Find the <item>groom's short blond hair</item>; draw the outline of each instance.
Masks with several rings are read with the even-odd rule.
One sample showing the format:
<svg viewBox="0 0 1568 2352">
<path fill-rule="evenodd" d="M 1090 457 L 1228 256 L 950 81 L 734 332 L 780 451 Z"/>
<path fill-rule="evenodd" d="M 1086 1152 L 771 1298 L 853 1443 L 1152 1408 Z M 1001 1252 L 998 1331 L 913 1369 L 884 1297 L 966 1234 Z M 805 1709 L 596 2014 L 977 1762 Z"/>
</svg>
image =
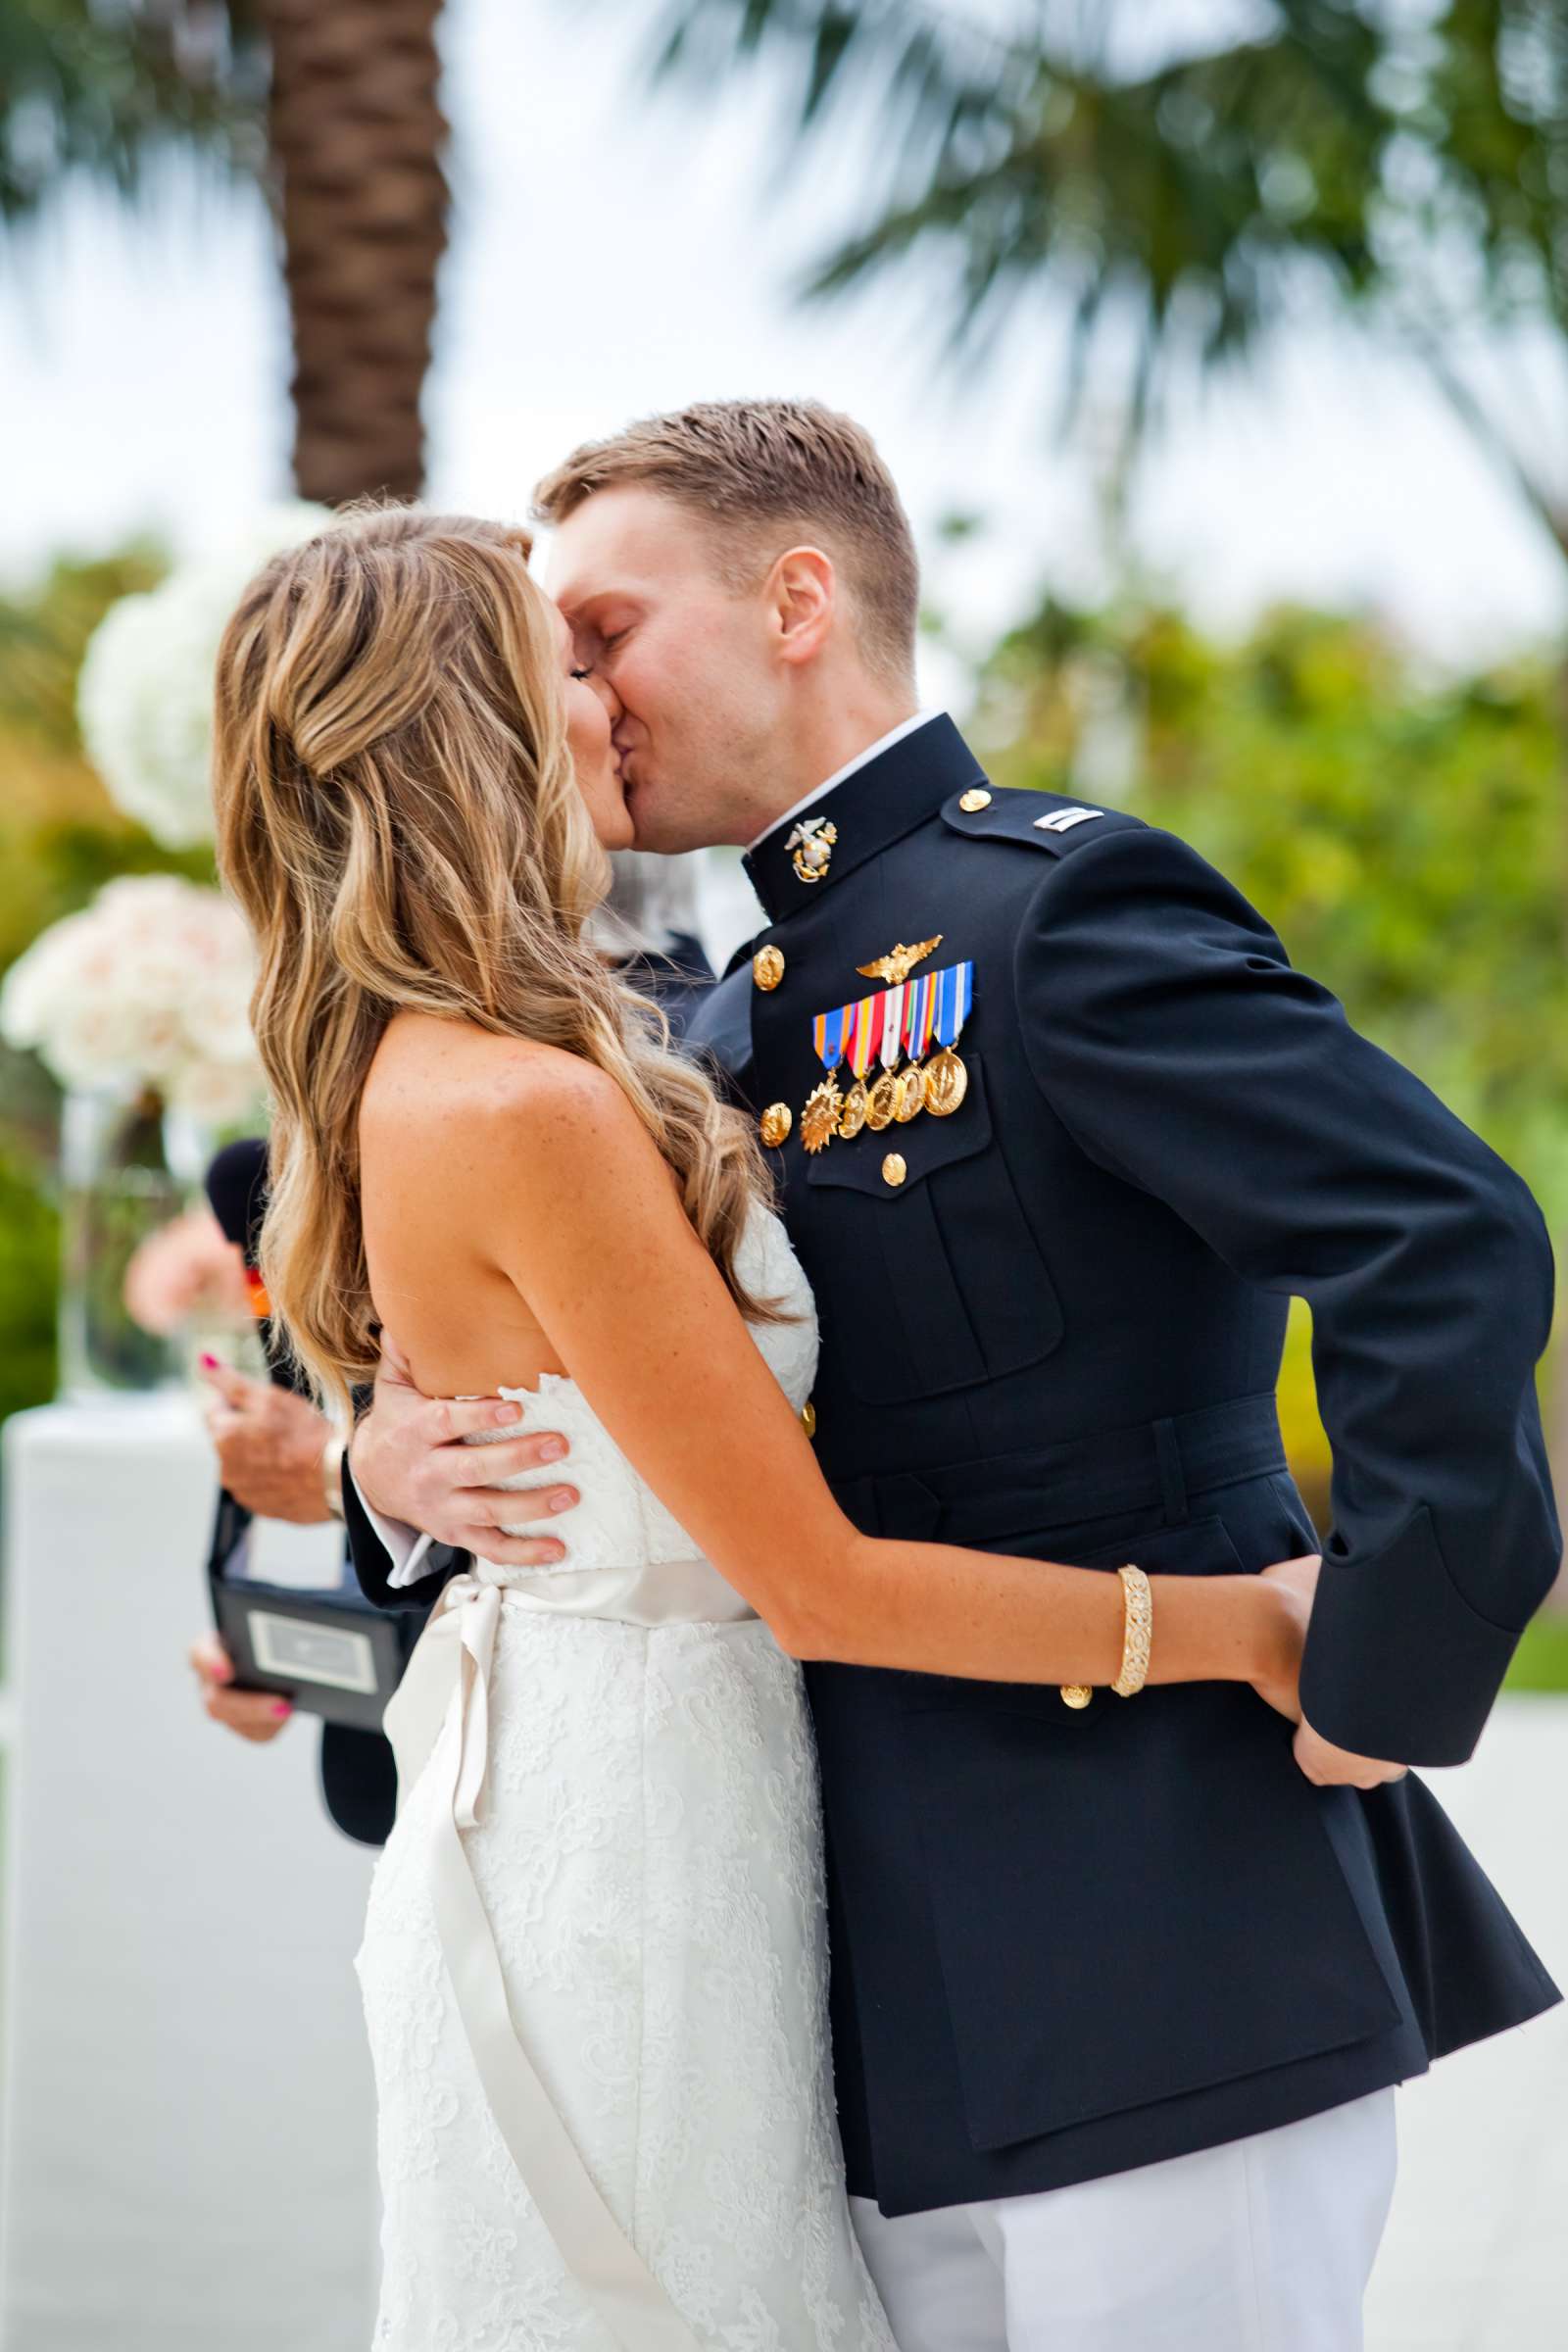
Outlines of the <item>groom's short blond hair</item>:
<svg viewBox="0 0 1568 2352">
<path fill-rule="evenodd" d="M 867 665 L 902 684 L 912 680 L 920 579 L 912 533 L 896 487 L 868 433 L 852 419 L 815 402 L 733 401 L 702 404 L 636 422 L 614 436 L 578 447 L 535 491 L 535 517 L 559 524 L 595 493 L 613 487 L 646 485 L 714 526 L 722 571 L 738 587 L 751 584 L 793 537 L 809 536 L 835 561 L 843 575 Z"/>
</svg>

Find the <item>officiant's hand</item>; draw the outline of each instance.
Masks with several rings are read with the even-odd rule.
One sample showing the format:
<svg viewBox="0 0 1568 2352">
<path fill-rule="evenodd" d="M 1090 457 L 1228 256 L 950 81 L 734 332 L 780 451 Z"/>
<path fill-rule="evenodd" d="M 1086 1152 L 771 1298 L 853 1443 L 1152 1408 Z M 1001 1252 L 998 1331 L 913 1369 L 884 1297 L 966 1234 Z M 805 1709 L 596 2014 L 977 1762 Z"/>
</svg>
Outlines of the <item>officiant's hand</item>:
<svg viewBox="0 0 1568 2352">
<path fill-rule="evenodd" d="M 207 1715 L 253 1743 L 266 1743 L 277 1736 L 293 1712 L 290 1702 L 269 1691 L 231 1690 L 234 1666 L 223 1643 L 216 1635 L 203 1636 L 191 1644 L 188 1655 Z"/>
<path fill-rule="evenodd" d="M 322 1456 L 333 1432 L 330 1423 L 305 1398 L 273 1382 L 252 1378 L 204 1356 L 200 1372 L 213 1393 L 204 1414 L 217 1452 L 221 1483 L 240 1504 L 257 1515 L 301 1524 L 322 1523 L 330 1516 L 324 1494 Z"/>
<path fill-rule="evenodd" d="M 560 1433 L 537 1431 L 475 1447 L 463 1442 L 468 1432 L 512 1426 L 521 1418 L 521 1406 L 496 1397 L 462 1403 L 428 1399 L 414 1386 L 409 1367 L 392 1336 L 385 1331 L 371 1410 L 359 1422 L 350 1450 L 350 1468 L 361 1498 L 381 1517 L 412 1527 L 445 1544 L 502 1565 L 544 1566 L 565 1557 L 565 1545 L 550 1537 L 516 1538 L 500 1534 L 501 1523 L 545 1522 L 575 1506 L 580 1496 L 572 1486 L 552 1484 L 522 1491 L 502 1491 L 499 1481 L 564 1459 L 570 1448 Z"/>
</svg>

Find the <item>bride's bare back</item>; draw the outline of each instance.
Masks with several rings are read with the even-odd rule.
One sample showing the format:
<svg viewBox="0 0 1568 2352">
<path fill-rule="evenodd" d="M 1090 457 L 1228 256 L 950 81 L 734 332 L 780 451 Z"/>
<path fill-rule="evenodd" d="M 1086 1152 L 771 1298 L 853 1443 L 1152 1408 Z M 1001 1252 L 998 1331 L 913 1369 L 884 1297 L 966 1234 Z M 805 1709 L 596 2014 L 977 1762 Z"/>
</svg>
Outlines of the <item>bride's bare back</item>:
<svg viewBox="0 0 1568 2352">
<path fill-rule="evenodd" d="M 494 1255 L 496 1214 L 509 1183 L 517 1087 L 532 1062 L 571 1060 L 554 1048 L 497 1036 L 461 1021 L 404 1012 L 391 1021 L 367 1077 L 360 1112 L 362 1213 L 370 1286 L 378 1319 L 408 1359 L 416 1385 L 429 1396 L 483 1396 L 500 1387 L 533 1387 L 542 1373 L 565 1370 L 516 1286 Z"/>
</svg>

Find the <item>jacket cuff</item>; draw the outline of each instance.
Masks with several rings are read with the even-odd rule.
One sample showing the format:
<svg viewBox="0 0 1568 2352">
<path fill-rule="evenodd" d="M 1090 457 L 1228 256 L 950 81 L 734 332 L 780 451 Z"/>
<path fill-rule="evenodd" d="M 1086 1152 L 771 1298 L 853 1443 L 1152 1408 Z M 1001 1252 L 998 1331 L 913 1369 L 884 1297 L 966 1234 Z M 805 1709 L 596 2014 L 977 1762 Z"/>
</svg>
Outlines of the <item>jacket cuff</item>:
<svg viewBox="0 0 1568 2352">
<path fill-rule="evenodd" d="M 394 1609 L 422 1604 L 433 1597 L 444 1578 L 439 1572 L 442 1561 L 451 1557 L 426 1535 L 371 1511 L 355 1483 L 347 1457 L 342 1466 L 343 1496 L 352 1559 L 361 1588 L 373 1604 Z"/>
<path fill-rule="evenodd" d="M 1368 1558 L 1339 1559 L 1325 1553 L 1308 1629 L 1300 1680 L 1301 1704 L 1307 1720 L 1325 1739 L 1354 1753 L 1406 1764 L 1461 1764 L 1471 1756 L 1521 1635 L 1479 1616 L 1459 1592 L 1447 1570 L 1428 1507 L 1419 1505 L 1382 1551 Z"/>
</svg>

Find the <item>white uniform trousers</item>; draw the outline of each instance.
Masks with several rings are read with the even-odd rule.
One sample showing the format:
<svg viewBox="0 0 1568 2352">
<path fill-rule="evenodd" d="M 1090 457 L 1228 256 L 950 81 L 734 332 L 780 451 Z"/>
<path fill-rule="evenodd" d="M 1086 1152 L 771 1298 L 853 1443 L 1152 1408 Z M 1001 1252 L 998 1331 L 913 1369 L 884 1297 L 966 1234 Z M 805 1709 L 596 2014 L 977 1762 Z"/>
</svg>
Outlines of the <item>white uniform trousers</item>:
<svg viewBox="0 0 1568 2352">
<path fill-rule="evenodd" d="M 1060 2189 L 888 2219 L 869 2199 L 852 2199 L 855 2227 L 902 2352 L 1360 2352 L 1362 2300 L 1391 2202 L 1396 2162 L 1392 2087 L 1257 2135 Z"/>
</svg>

